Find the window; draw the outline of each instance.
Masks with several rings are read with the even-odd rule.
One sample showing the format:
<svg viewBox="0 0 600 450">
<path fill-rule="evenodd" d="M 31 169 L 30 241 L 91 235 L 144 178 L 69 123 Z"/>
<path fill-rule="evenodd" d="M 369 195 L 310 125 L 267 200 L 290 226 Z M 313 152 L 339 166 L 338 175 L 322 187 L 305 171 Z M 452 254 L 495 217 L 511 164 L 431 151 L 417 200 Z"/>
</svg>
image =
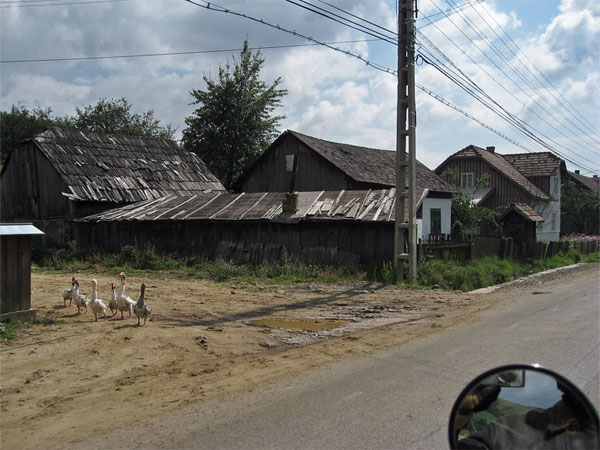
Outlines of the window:
<svg viewBox="0 0 600 450">
<path fill-rule="evenodd" d="M 462 173 L 461 176 L 461 187 L 464 188 L 473 188 L 474 186 L 474 174 L 472 173 Z"/>
<path fill-rule="evenodd" d="M 433 234 L 441 234 L 441 209 L 437 208 L 432 208 L 430 211 L 430 216 L 431 228 L 430 233 Z"/>
<path fill-rule="evenodd" d="M 557 213 L 553 211 L 551 221 L 552 231 L 557 231 Z"/>
</svg>

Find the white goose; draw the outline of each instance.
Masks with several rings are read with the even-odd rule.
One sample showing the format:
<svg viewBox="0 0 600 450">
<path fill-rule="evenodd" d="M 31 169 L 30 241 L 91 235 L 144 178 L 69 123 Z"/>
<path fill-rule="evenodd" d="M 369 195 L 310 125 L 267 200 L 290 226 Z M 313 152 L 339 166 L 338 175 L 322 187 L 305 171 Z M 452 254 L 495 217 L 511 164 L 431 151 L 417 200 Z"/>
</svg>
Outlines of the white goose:
<svg viewBox="0 0 600 450">
<path fill-rule="evenodd" d="M 128 319 L 131 318 L 133 307 L 137 303 L 129 297 L 125 295 L 125 275 L 122 271 L 119 275 L 121 278 L 121 285 L 118 293 L 116 297 L 119 311 L 121 311 L 121 319 L 125 318 L 124 317 L 124 311 L 128 311 L 129 313 Z"/>
<path fill-rule="evenodd" d="M 140 326 L 140 321 L 142 317 L 144 321 L 143 327 L 145 327 L 147 318 L 152 314 L 152 310 L 145 303 L 145 292 L 146 286 L 143 282 L 141 285 L 141 294 L 137 302 L 134 307 L 134 312 L 138 319 L 138 326 Z"/>
<path fill-rule="evenodd" d="M 106 316 L 107 307 L 102 300 L 98 299 L 97 294 L 97 280 L 93 279 L 92 282 L 92 296 L 89 305 L 95 317 L 95 321 L 98 321 L 98 314 L 104 314 L 104 321 L 108 320 Z"/>
<path fill-rule="evenodd" d="M 78 310 L 79 315 L 81 308 L 85 308 L 85 314 L 87 314 L 88 310 L 87 308 L 89 301 L 85 296 L 79 293 L 79 282 L 76 278 L 73 283 L 73 294 L 72 292 L 73 300 Z"/>
<path fill-rule="evenodd" d="M 73 298 L 73 284 L 76 279 L 73 275 L 71 283 L 72 287 L 68 289 L 66 289 L 62 291 L 62 295 L 64 303 L 64 307 L 67 307 L 66 303 L 68 299 L 69 301 L 69 306 L 71 306 Z"/>
<path fill-rule="evenodd" d="M 114 317 L 118 312 L 118 304 L 116 294 L 116 288 L 114 283 L 111 283 L 111 289 L 112 291 L 110 300 L 108 302 L 108 307 L 110 308 L 112 315 L 111 317 Z"/>
</svg>

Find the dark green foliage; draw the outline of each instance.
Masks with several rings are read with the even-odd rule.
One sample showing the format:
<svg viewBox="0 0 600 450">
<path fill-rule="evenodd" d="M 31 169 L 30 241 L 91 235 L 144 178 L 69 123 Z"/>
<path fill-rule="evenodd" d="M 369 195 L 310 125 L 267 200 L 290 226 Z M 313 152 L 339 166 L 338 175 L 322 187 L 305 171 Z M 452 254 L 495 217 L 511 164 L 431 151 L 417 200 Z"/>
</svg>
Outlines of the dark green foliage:
<svg viewBox="0 0 600 450">
<path fill-rule="evenodd" d="M 561 229 L 564 232 L 590 234 L 599 231 L 600 213 L 600 191 L 594 192 L 583 188 L 577 187 L 571 180 L 562 186 L 561 195 Z"/>
<path fill-rule="evenodd" d="M 187 128 L 183 130 L 183 142 L 184 148 L 197 154 L 224 185 L 227 189 L 231 189 L 234 183 L 248 165 L 267 148 L 277 135 L 276 125 L 285 116 L 272 116 L 273 111 L 281 104 L 280 100 L 288 91 L 277 88 L 281 81 L 279 77 L 269 86 L 258 78 L 264 60 L 259 52 L 253 55 L 246 40 L 238 62 L 234 60 L 234 68 L 227 64 L 219 69 L 218 80 L 212 80 L 205 76 L 206 90 L 194 90 L 190 93 L 194 99 L 193 104 L 200 106 L 185 121 Z"/>
<path fill-rule="evenodd" d="M 43 132 L 45 128 L 52 126 L 59 126 L 64 125 L 64 120 L 52 116 L 52 112 L 51 108 L 43 109 L 39 107 L 29 110 L 23 106 L 17 106 L 13 105 L 10 111 L 0 111 L 0 145 L 1 157 L 0 164 L 3 165 L 11 151 L 22 141 L 30 138 L 36 134 Z"/>
<path fill-rule="evenodd" d="M 51 108 L 43 109 L 39 107 L 29 110 L 23 106 L 19 107 L 13 105 L 10 112 L 0 111 L 0 136 L 1 164 L 3 165 L 10 152 L 22 141 L 28 139 L 50 127 L 74 128 L 84 131 L 112 134 L 116 134 L 166 138 L 172 139 L 175 131 L 169 125 L 162 127 L 154 117 L 154 111 L 150 110 L 142 114 L 131 113 L 132 105 L 124 98 L 116 100 L 100 99 L 96 105 L 90 105 L 82 107 L 76 107 L 76 114 L 72 116 L 59 117 L 53 116 Z"/>
<path fill-rule="evenodd" d="M 132 105 L 124 98 L 108 100 L 102 97 L 96 105 L 90 105 L 82 107 L 76 107 L 76 115 L 65 119 L 66 124 L 71 128 L 75 128 L 80 130 L 105 134 L 113 134 L 173 139 L 174 131 L 169 124 L 164 127 L 160 125 L 160 121 L 154 118 L 154 113 L 152 109 L 141 114 L 131 112 Z"/>
</svg>

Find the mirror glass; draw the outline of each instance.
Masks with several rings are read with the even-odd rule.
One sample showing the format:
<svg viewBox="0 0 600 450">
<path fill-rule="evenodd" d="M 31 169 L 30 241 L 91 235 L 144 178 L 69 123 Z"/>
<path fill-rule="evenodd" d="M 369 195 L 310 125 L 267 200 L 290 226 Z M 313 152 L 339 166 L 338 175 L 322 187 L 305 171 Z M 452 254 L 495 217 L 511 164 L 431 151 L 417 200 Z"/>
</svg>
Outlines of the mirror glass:
<svg viewBox="0 0 600 450">
<path fill-rule="evenodd" d="M 511 366 L 487 373 L 470 384 L 457 400 L 452 412 L 449 432 L 452 448 L 477 448 L 485 449 L 508 448 L 598 448 L 598 417 L 590 403 L 572 383 L 556 374 L 534 368 L 515 367 Z"/>
</svg>

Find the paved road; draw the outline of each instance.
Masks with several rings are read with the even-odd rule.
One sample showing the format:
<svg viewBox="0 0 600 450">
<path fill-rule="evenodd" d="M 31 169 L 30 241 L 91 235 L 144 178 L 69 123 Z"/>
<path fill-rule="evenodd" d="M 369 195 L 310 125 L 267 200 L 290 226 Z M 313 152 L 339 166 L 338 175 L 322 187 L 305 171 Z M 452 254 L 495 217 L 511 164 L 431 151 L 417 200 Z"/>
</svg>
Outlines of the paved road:
<svg viewBox="0 0 600 450">
<path fill-rule="evenodd" d="M 599 346 L 600 338 L 599 277 L 597 270 L 581 275 L 561 274 L 553 281 L 513 288 L 493 296 L 498 305 L 479 314 L 475 320 L 411 342 L 401 347 L 334 364 L 248 394 L 181 411 L 146 425 L 132 428 L 99 441 L 87 442 L 83 448 L 145 448 L 344 449 L 406 448 L 415 449 L 447 448 L 447 419 L 455 398 L 468 381 L 482 371 L 497 365 L 515 362 L 538 363 L 561 372 L 583 389 L 599 408 Z"/>
</svg>

